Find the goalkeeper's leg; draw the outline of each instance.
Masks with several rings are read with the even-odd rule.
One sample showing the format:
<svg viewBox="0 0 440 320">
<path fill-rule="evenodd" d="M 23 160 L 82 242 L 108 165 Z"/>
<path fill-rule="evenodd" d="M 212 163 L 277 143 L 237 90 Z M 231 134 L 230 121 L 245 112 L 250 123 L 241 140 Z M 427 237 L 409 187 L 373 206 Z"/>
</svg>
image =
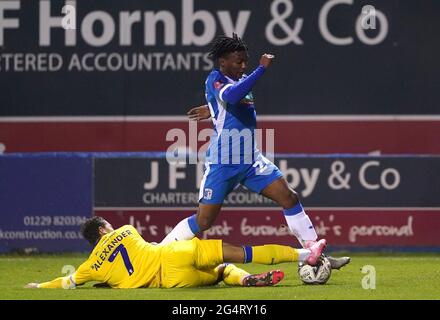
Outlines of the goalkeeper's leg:
<svg viewBox="0 0 440 320">
<path fill-rule="evenodd" d="M 289 246 L 277 245 L 247 246 L 235 246 L 223 243 L 223 258 L 224 262 L 241 263 L 249 263 L 251 262 L 261 264 L 269 265 L 287 262 L 303 261 L 311 264 L 315 264 L 317 259 L 320 257 L 325 246 L 325 240 L 321 240 L 308 249 L 296 249 Z"/>
<path fill-rule="evenodd" d="M 223 280 L 226 284 L 234 286 L 271 286 L 276 284 L 281 281 L 284 277 L 284 273 L 279 270 L 273 270 L 259 274 L 250 274 L 246 271 L 238 267 L 233 264 L 221 264 L 218 268 L 222 269 Z"/>
</svg>

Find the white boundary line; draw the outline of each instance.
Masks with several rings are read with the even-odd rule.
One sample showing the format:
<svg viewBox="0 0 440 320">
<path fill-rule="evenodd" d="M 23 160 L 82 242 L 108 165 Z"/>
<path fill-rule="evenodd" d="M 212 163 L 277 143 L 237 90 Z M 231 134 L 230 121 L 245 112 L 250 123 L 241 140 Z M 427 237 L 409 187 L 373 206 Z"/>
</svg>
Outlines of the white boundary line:
<svg viewBox="0 0 440 320">
<path fill-rule="evenodd" d="M 371 207 L 305 207 L 306 211 L 372 211 L 376 210 L 387 211 L 440 211 L 440 207 Z M 195 211 L 197 207 L 93 207 L 94 211 Z M 223 207 L 222 210 L 227 211 L 277 211 L 281 212 L 281 208 L 273 207 Z"/>
<path fill-rule="evenodd" d="M 188 122 L 187 116 L 15 116 L 11 117 L 7 116 L 4 117 L 0 116 L 0 123 L 22 123 L 45 122 L 133 122 Z M 357 121 L 440 121 L 440 115 L 259 115 L 257 119 L 260 121 L 293 122 L 311 122 L 318 121 L 320 122 Z"/>
</svg>

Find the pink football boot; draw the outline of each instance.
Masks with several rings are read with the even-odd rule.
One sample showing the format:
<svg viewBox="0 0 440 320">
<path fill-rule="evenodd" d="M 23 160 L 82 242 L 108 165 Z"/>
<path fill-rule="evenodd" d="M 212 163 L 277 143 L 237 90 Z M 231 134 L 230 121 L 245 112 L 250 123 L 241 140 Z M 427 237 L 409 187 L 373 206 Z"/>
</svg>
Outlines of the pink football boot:
<svg viewBox="0 0 440 320">
<path fill-rule="evenodd" d="M 320 257 L 327 244 L 326 239 L 322 239 L 309 246 L 307 249 L 311 251 L 310 255 L 309 256 L 305 262 L 310 265 L 313 266 L 317 264 Z"/>
</svg>

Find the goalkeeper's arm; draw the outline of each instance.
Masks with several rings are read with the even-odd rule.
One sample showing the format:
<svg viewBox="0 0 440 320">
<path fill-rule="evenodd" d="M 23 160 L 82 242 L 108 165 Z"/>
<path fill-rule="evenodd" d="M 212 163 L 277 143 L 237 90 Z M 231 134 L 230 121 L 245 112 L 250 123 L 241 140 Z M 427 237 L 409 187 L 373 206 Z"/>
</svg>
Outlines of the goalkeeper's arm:
<svg viewBox="0 0 440 320">
<path fill-rule="evenodd" d="M 90 281 L 93 281 L 94 279 L 93 275 L 90 274 L 89 268 L 86 261 L 74 272 L 71 274 L 63 277 L 59 277 L 51 281 L 40 283 L 28 283 L 24 288 L 54 288 L 73 289 L 80 285 Z"/>
<path fill-rule="evenodd" d="M 40 283 L 29 283 L 24 287 L 27 288 L 43 288 L 58 289 L 56 288 L 72 289 L 76 288 L 77 285 L 74 280 L 73 275 L 69 275 L 71 276 L 59 277 L 51 281 Z"/>
</svg>

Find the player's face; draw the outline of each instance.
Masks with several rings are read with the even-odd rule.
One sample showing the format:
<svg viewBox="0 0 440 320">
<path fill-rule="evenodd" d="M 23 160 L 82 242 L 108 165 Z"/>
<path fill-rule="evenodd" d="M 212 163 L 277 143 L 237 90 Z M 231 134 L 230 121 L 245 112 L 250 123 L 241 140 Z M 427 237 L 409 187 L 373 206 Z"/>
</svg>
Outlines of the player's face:
<svg viewBox="0 0 440 320">
<path fill-rule="evenodd" d="M 245 71 L 247 67 L 249 57 L 245 51 L 234 51 L 224 58 L 219 58 L 220 68 L 222 73 L 231 78 L 237 80 L 241 78 Z"/>
<path fill-rule="evenodd" d="M 104 227 L 105 227 L 106 231 L 111 232 L 115 231 L 114 230 L 112 226 L 109 222 L 106 221 L 106 223 Z"/>
<path fill-rule="evenodd" d="M 101 235 L 109 233 L 114 231 L 113 227 L 112 226 L 109 222 L 105 221 L 105 223 L 103 227 L 99 227 L 99 230 Z"/>
</svg>

